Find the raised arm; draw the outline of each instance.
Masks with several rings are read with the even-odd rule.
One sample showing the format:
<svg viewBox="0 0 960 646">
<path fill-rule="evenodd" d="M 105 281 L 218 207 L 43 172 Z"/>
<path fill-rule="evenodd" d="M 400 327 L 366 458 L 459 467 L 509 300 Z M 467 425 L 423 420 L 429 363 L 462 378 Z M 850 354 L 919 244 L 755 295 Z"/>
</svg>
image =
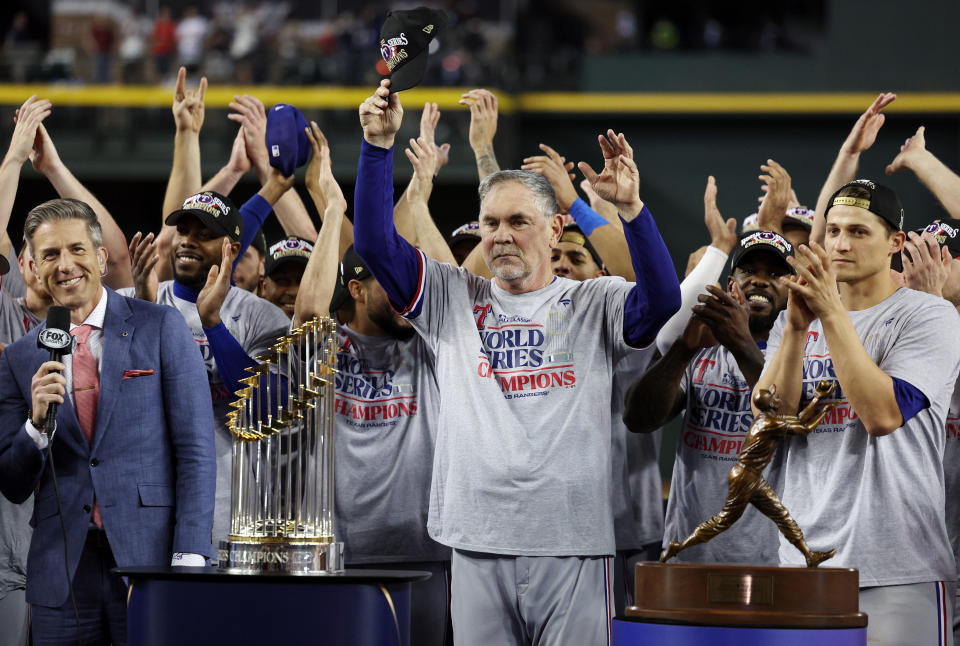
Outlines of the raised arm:
<svg viewBox="0 0 960 646">
<path fill-rule="evenodd" d="M 31 157 L 39 129 L 42 125 L 42 121 L 51 113 L 51 103 L 46 100 L 40 100 L 34 95 L 27 99 L 16 112 L 16 122 L 9 147 L 0 166 L 0 231 L 7 231 L 18 188 L 20 174 L 23 164 Z"/>
<path fill-rule="evenodd" d="M 900 148 L 900 152 L 886 168 L 886 174 L 890 175 L 906 169 L 913 171 L 919 180 L 930 190 L 952 218 L 960 218 L 960 177 L 946 166 L 925 147 L 925 126 L 920 126 L 913 137 L 908 138 Z"/>
<path fill-rule="evenodd" d="M 396 311 L 405 315 L 418 316 L 421 303 L 424 259 L 420 252 L 398 235 L 393 222 L 393 143 L 402 120 L 403 110 L 398 94 L 389 92 L 390 79 L 383 79 L 374 94 L 361 103 L 359 113 L 363 134 L 355 188 L 354 209 L 355 250 L 363 259 L 387 295 Z"/>
<path fill-rule="evenodd" d="M 165 224 L 166 216 L 178 209 L 186 198 L 198 192 L 202 185 L 199 134 L 204 121 L 205 111 L 205 94 L 207 86 L 206 78 L 202 77 L 197 89 L 185 89 L 186 69 L 181 67 L 178 73 L 172 107 L 176 127 L 173 160 L 162 207 L 160 232 L 155 240 L 160 258 L 156 266 L 157 275 L 161 281 L 172 277 L 172 267 L 169 260 L 169 253 L 175 227 Z"/>
<path fill-rule="evenodd" d="M 885 120 L 882 110 L 896 99 L 896 95 L 892 93 L 881 93 L 864 113 L 857 120 L 843 144 L 824 184 L 819 194 L 815 211 L 815 219 L 811 233 L 810 240 L 822 245 L 825 237 L 825 215 L 829 197 L 842 186 L 854 179 L 858 167 L 860 154 L 872 146 Z"/>
<path fill-rule="evenodd" d="M 624 229 L 632 262 L 637 279 L 624 304 L 624 339 L 630 346 L 643 347 L 653 342 L 659 329 L 680 308 L 680 290 L 673 263 L 650 212 L 639 197 L 639 173 L 635 162 L 631 157 L 632 151 L 623 133 L 616 134 L 611 130 L 598 138 L 604 159 L 604 169 L 599 175 L 585 162 L 580 162 L 578 166 L 599 196 L 615 204 L 624 223 Z"/>
<path fill-rule="evenodd" d="M 265 108 L 262 102 L 254 96 L 246 95 L 236 96 L 229 105 L 234 112 L 228 115 L 230 119 L 241 124 L 244 134 L 246 150 L 251 163 L 262 185 L 266 186 L 272 171 L 265 142 L 267 118 Z M 273 210 L 286 235 L 296 235 L 312 241 L 317 237 L 317 231 L 297 191 L 285 191 L 278 199 L 272 202 Z"/>
<path fill-rule="evenodd" d="M 763 174 L 758 177 L 764 184 L 765 191 L 758 212 L 758 225 L 761 230 L 783 234 L 782 223 L 793 197 L 790 174 L 783 167 L 772 159 L 768 159 L 766 164 L 760 166 Z"/>
<path fill-rule="evenodd" d="M 307 169 L 308 191 L 311 184 L 316 183 L 319 191 L 328 197 L 320 231 L 302 278 L 296 299 L 293 321 L 295 327 L 315 317 L 329 316 L 329 306 L 334 290 L 338 272 L 337 268 L 342 255 L 339 250 L 340 231 L 347 205 L 346 201 L 332 173 L 329 147 L 316 122 L 311 122 L 307 135 L 313 150 L 313 155 Z"/>
<path fill-rule="evenodd" d="M 691 320 L 683 333 L 668 350 L 665 355 L 648 368 L 645 374 L 631 385 L 625 395 L 624 409 L 622 415 L 624 424 L 633 432 L 651 432 L 660 428 L 679 414 L 684 405 L 684 393 L 681 384 L 684 373 L 691 360 L 696 356 L 700 349 L 714 345 L 715 341 L 701 321 Z"/>
<path fill-rule="evenodd" d="M 629 253 L 623 231 L 612 226 L 583 200 L 577 194 L 572 181 L 573 177 L 569 172 L 574 166 L 552 148 L 544 144 L 539 145 L 544 154 L 523 159 L 522 169 L 537 172 L 548 180 L 556 193 L 558 206 L 562 214 L 570 214 L 597 251 L 610 274 L 620 276 L 632 283 L 636 277 L 630 259 Z"/>
<path fill-rule="evenodd" d="M 707 285 L 716 284 L 724 269 L 729 253 L 737 243 L 736 220 L 732 218 L 724 220 L 717 206 L 717 185 L 713 176 L 708 176 L 704 197 L 704 221 L 711 240 L 710 245 L 693 268 L 680 284 L 681 305 L 678 311 L 666 322 L 657 335 L 656 341 L 659 352 L 664 355 L 683 333 L 692 314 L 692 308 L 697 304 L 699 295 L 705 293 Z"/>
<path fill-rule="evenodd" d="M 480 181 L 489 175 L 500 170 L 494 150 L 493 143 L 497 128 L 498 112 L 498 101 L 496 95 L 486 89 L 476 89 L 463 94 L 459 104 L 469 106 L 471 117 L 469 132 L 469 141 L 474 152 Z"/>
<path fill-rule="evenodd" d="M 319 163 L 308 164 L 305 180 L 307 190 L 322 220 L 325 216 L 326 210 L 331 203 L 339 209 L 339 200 L 344 200 L 343 209 L 345 214 L 347 206 L 341 189 L 332 174 L 332 158 L 328 142 L 323 133 L 317 128 L 313 130 L 311 125 L 311 136 L 315 137 L 321 149 L 325 148 L 327 156 L 331 158 L 330 166 L 331 174 L 328 182 L 321 172 L 322 168 Z M 346 251 L 354 242 L 352 222 L 344 216 L 339 227 L 339 237 L 336 255 L 337 263 L 341 259 Z"/>
<path fill-rule="evenodd" d="M 224 195 L 229 195 L 243 176 L 251 169 L 251 164 L 247 155 L 243 130 L 241 125 L 232 145 L 230 158 L 225 166 L 220 169 L 214 177 L 210 179 L 202 186 L 201 191 L 211 190 Z"/>
<path fill-rule="evenodd" d="M 438 161 L 439 152 L 433 142 L 420 139 L 410 141 L 410 147 L 404 151 L 414 168 L 414 177 L 410 185 L 406 196 L 421 251 L 428 256 L 438 261 L 456 266 L 456 260 L 445 239 L 436 226 L 429 211 L 428 202 L 432 189 L 433 173 Z"/>
<path fill-rule="evenodd" d="M 30 156 L 34 169 L 45 176 L 61 198 L 73 198 L 88 204 L 93 210 L 101 226 L 104 246 L 107 250 L 107 273 L 104 277 L 104 282 L 110 287 L 116 289 L 132 286 L 133 280 L 126 238 L 114 219 L 104 205 L 75 177 L 61 160 L 50 135 L 41 123 L 38 127 L 34 145 Z"/>
</svg>

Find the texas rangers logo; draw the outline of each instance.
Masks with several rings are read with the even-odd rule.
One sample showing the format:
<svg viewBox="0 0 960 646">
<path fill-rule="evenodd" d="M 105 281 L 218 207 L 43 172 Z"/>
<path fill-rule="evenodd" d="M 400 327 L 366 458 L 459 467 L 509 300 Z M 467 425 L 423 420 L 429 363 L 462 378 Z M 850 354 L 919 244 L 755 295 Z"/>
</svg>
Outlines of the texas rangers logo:
<svg viewBox="0 0 960 646">
<path fill-rule="evenodd" d="M 477 329 L 481 330 L 485 329 L 485 324 L 484 322 L 487 315 L 492 309 L 492 304 L 487 304 L 485 305 L 476 305 L 473 310 L 476 317 Z"/>
<path fill-rule="evenodd" d="M 399 47 L 409 44 L 404 32 L 400 33 L 398 37 L 391 38 L 387 40 L 381 40 L 381 56 L 386 63 L 388 68 L 391 72 L 400 62 L 408 57 L 407 52 Z"/>
</svg>

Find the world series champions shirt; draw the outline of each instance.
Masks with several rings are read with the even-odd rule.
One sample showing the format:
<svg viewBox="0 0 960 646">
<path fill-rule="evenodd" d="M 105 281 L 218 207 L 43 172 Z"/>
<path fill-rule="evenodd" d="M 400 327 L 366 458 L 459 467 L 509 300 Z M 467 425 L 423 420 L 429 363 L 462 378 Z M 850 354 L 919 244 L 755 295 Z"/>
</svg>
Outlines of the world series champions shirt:
<svg viewBox="0 0 960 646">
<path fill-rule="evenodd" d="M 671 541 L 683 541 L 702 523 L 721 511 L 728 495 L 728 473 L 737 463 L 738 456 L 754 419 L 750 406 L 751 389 L 732 354 L 721 344 L 700 351 L 689 364 L 679 384 L 685 398 L 685 412 L 677 446 L 670 491 L 665 517 L 664 548 Z M 705 543 L 691 547 L 676 557 L 679 562 L 712 563 L 745 563 L 768 564 L 777 562 L 778 532 L 776 525 L 752 505 L 747 505 L 743 514 L 730 528 Z M 777 491 L 775 455 L 771 465 L 764 472 L 765 479 Z"/>
<path fill-rule="evenodd" d="M 946 439 L 943 463 L 944 468 L 946 499 L 946 523 L 950 540 L 958 566 L 958 575 L 960 575 L 960 378 L 958 378 L 952 397 L 946 420 Z M 960 599 L 960 587 L 957 592 Z"/>
<path fill-rule="evenodd" d="M 517 295 L 462 270 L 427 259 L 422 312 L 411 320 L 437 358 L 437 377 L 446 387 L 441 403 L 430 507 L 429 533 L 438 541 L 457 549 L 528 556 L 609 555 L 615 551 L 611 494 L 611 376 L 614 365 L 632 349 L 623 340 L 623 303 L 631 284 L 612 277 L 578 282 L 558 277 L 541 290 Z"/>
<path fill-rule="evenodd" d="M 235 398 L 221 377 L 194 301 L 176 295 L 174 281 L 163 281 L 158 287 L 156 303 L 173 306 L 183 315 L 206 367 L 215 420 L 215 445 L 217 457 L 217 478 L 213 533 L 215 545 L 229 534 L 232 460 L 232 436 L 226 424 L 229 403 Z M 265 353 L 278 339 L 287 333 L 290 321 L 280 309 L 271 303 L 237 287 L 230 287 L 220 311 L 221 320 L 250 358 Z M 126 288 L 118 291 L 124 295 L 134 297 L 134 288 Z"/>
<path fill-rule="evenodd" d="M 783 502 L 800 526 L 811 550 L 838 549 L 837 555 L 829 561 L 829 566 L 859 568 L 861 587 L 956 580 L 957 570 L 946 527 L 943 459 L 946 436 L 945 423 L 949 402 L 960 371 L 960 349 L 947 332 L 959 329 L 960 316 L 946 300 L 903 287 L 874 307 L 848 313 L 865 351 L 888 376 L 908 382 L 924 395 L 930 403 L 888 436 L 870 436 L 841 390 L 820 320 L 814 320 L 807 332 L 803 357 L 801 407 L 812 398 L 820 380 L 836 383 L 836 391 L 821 402 L 837 401 L 839 405 L 827 413 L 819 427 L 808 436 L 791 436 L 787 441 L 783 472 Z M 779 346 L 786 317 L 783 312 L 773 327 L 768 344 L 766 369 Z M 783 564 L 804 564 L 803 555 L 782 538 L 779 556 Z"/>
<path fill-rule="evenodd" d="M 393 562 L 450 560 L 450 549 L 429 538 L 426 527 L 434 449 L 440 403 L 439 389 L 432 356 L 419 334 L 406 340 L 363 335 L 342 324 L 338 324 L 337 372 L 335 378 L 335 444 L 336 448 L 335 531 L 345 545 L 345 561 L 348 565 Z"/>
</svg>

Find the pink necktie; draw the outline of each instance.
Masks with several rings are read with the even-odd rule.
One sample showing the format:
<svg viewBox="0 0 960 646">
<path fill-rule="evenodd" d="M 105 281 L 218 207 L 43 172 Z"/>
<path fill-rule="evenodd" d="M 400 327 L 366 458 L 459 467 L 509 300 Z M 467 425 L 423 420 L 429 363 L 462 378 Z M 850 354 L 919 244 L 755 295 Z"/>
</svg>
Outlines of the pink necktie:
<svg viewBox="0 0 960 646">
<path fill-rule="evenodd" d="M 75 409 L 81 429 L 88 443 L 92 446 L 99 398 L 99 379 L 97 362 L 90 350 L 87 342 L 93 326 L 85 324 L 74 328 L 70 333 L 77 339 L 77 346 L 73 354 L 72 365 L 73 393 Z M 102 523 L 98 505 L 95 499 L 92 514 L 92 520 L 98 527 L 102 527 Z"/>
</svg>

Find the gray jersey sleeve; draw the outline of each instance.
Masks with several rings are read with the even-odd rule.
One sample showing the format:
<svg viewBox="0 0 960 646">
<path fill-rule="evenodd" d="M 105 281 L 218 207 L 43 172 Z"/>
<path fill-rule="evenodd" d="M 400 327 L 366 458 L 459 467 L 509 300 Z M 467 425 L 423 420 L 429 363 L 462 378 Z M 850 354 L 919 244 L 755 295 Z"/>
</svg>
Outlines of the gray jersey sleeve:
<svg viewBox="0 0 960 646">
<path fill-rule="evenodd" d="M 946 384 L 952 383 L 960 362 L 960 345 L 950 339 L 949 335 L 944 335 L 944 331 L 960 329 L 960 317 L 955 308 L 943 299 L 932 300 L 921 307 L 912 308 L 893 344 L 878 362 L 879 367 L 891 377 L 906 381 L 918 389 L 931 401 L 944 390 Z M 869 337 L 866 344 L 870 343 Z"/>
<path fill-rule="evenodd" d="M 3 277 L 2 284 L 2 290 L 14 298 L 20 298 L 26 296 L 26 288 L 24 279 L 19 267 L 17 254 L 11 242 L 11 246 L 7 256 L 10 267 L 9 272 Z"/>
<path fill-rule="evenodd" d="M 281 309 L 264 299 L 255 297 L 248 299 L 244 306 L 251 308 L 250 326 L 247 334 L 244 339 L 238 339 L 247 354 L 251 357 L 255 357 L 268 351 L 271 346 L 276 343 L 279 338 L 287 334 L 290 326 L 290 321 Z"/>
<path fill-rule="evenodd" d="M 471 274 L 467 270 L 434 260 L 423 255 L 425 262 L 425 274 L 421 309 L 419 315 L 409 319 L 412 325 L 426 342 L 432 353 L 435 352 L 444 333 L 456 333 L 456 326 L 445 326 L 448 313 L 456 306 L 473 307 L 471 296 L 480 290 L 488 281 Z"/>
</svg>

